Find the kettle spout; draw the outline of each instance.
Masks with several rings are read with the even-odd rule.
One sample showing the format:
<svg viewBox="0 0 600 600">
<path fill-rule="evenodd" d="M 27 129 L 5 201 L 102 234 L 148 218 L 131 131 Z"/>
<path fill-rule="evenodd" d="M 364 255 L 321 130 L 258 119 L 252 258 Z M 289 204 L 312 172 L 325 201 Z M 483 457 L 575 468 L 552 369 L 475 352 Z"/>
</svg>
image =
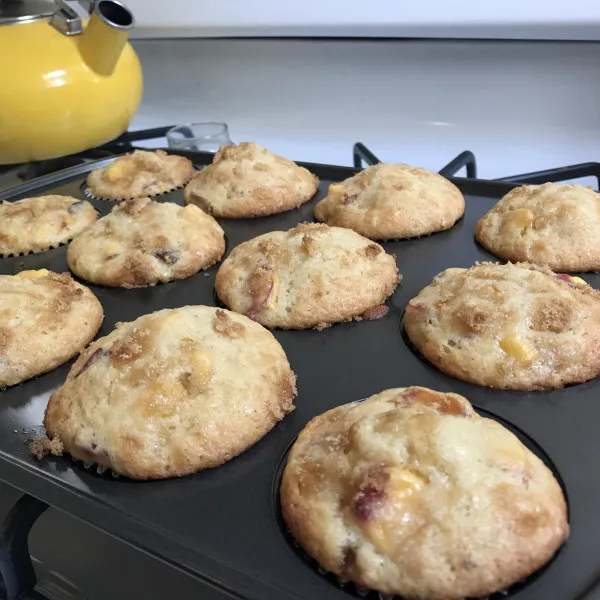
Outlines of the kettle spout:
<svg viewBox="0 0 600 600">
<path fill-rule="evenodd" d="M 90 69 L 102 76 L 107 76 L 112 74 L 134 25 L 134 18 L 131 12 L 122 4 L 115 0 L 99 0 L 93 3 L 94 8 L 87 26 L 80 38 L 80 51 L 83 59 Z"/>
</svg>

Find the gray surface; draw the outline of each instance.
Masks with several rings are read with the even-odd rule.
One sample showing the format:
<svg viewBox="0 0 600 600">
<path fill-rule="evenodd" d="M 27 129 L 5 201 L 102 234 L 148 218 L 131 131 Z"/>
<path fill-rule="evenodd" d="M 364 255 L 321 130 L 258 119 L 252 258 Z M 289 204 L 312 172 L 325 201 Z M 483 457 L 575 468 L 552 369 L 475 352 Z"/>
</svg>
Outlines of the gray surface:
<svg viewBox="0 0 600 600">
<path fill-rule="evenodd" d="M 152 600 L 200 598 L 202 588 L 197 580 L 166 564 L 58 510 L 51 508 L 43 514 L 34 527 L 30 539 L 30 548 L 38 578 L 38 590 L 51 600 L 130 600 L 137 598 Z M 20 496 L 21 492 L 0 482 L 0 518 L 4 517 L 12 505 Z"/>
</svg>

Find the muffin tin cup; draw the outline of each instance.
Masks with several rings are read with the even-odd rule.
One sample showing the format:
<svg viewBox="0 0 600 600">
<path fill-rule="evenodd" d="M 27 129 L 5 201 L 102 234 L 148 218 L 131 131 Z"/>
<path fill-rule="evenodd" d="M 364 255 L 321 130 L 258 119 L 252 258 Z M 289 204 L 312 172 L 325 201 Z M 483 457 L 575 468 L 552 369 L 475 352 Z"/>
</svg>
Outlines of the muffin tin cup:
<svg viewBox="0 0 600 600">
<path fill-rule="evenodd" d="M 16 252 L 4 253 L 0 252 L 0 260 L 4 258 L 13 258 L 26 256 L 34 254 L 41 254 L 50 250 L 54 250 L 64 246 L 68 246 L 77 236 L 78 234 L 71 237 L 64 241 L 48 245 L 40 249 L 31 250 Z M 97 214 L 97 218 L 103 216 L 100 210 L 96 207 L 92 205 Z"/>
<path fill-rule="evenodd" d="M 464 213 L 452 226 L 444 229 L 433 231 L 416 236 L 381 239 L 367 238 L 373 242 L 382 245 L 390 243 L 400 243 L 414 241 L 428 238 L 445 232 L 459 225 L 464 218 Z M 329 224 L 325 221 L 316 219 L 313 215 L 312 221 L 316 223 Z M 335 227 L 339 225 L 331 225 Z M 482 249 L 486 249 L 482 245 Z M 360 232 L 356 232 L 362 235 Z"/>
<path fill-rule="evenodd" d="M 153 199 L 163 197 L 179 190 L 183 190 L 189 182 L 189 180 L 182 185 L 173 187 L 156 194 L 144 196 L 137 196 L 117 198 L 108 198 L 95 195 L 87 188 L 87 181 L 83 181 L 80 188 L 85 197 L 92 200 L 97 200 L 97 201 L 114 203 L 114 205 L 130 200 L 133 200 L 147 197 Z"/>
<path fill-rule="evenodd" d="M 41 249 L 32 250 L 13 253 L 0 253 L 0 259 L 22 257 L 31 255 L 36 254 L 41 254 L 48 251 L 57 249 L 64 246 L 68 246 L 75 238 L 74 237 L 67 240 L 67 241 L 56 244 L 49 245 Z"/>
<path fill-rule="evenodd" d="M 405 309 L 401 314 L 399 323 L 400 335 L 404 343 L 411 353 L 430 369 L 442 372 L 436 365 L 423 355 L 419 348 L 414 344 L 407 332 L 404 323 Z M 558 390 L 580 386 L 587 384 L 596 379 L 594 377 L 590 380 L 579 382 L 567 383 L 561 388 L 545 388 L 529 390 L 521 390 L 509 388 L 488 388 L 491 389 L 496 389 L 502 392 L 537 394 L 542 394 Z M 484 386 L 466 380 L 458 380 L 468 384 L 484 388 L 488 386 Z"/>
<path fill-rule="evenodd" d="M 98 214 L 98 218 L 109 215 L 112 209 L 120 203 L 134 198 L 115 200 L 104 198 L 99 198 L 86 191 L 86 181 L 84 180 L 79 186 L 81 193 L 90 200 L 98 203 L 94 207 Z M 106 289 L 137 290 L 152 288 L 176 283 L 184 279 L 174 279 L 167 282 L 157 281 L 157 282 L 132 288 L 120 286 L 106 286 L 90 282 L 73 274 L 79 281 L 85 285 L 97 286 Z M 224 235 L 225 249 L 223 254 L 219 260 L 212 264 L 200 269 L 189 277 L 194 277 L 200 275 L 206 278 L 211 277 L 213 270 L 217 270 L 221 264 L 225 259 L 231 248 L 229 237 L 225 231 Z M 171 202 L 185 207 L 182 196 L 182 191 L 185 186 L 181 186 L 152 197 L 151 199 L 158 202 Z"/>
<path fill-rule="evenodd" d="M 84 461 L 71 457 L 72 461 L 77 467 L 82 468 L 86 471 L 94 475 L 101 477 L 106 477 L 111 478 L 115 480 L 124 479 L 120 474 L 116 473 L 108 467 L 104 467 L 96 463 L 88 463 Z"/>
<path fill-rule="evenodd" d="M 95 200 L 118 203 L 129 200 L 145 197 L 154 198 L 166 195 L 176 191 L 184 189 L 187 184 L 193 179 L 198 170 L 195 164 L 192 162 L 193 169 L 192 174 L 189 179 L 177 186 L 173 186 L 159 193 L 136 196 L 117 198 L 111 198 L 99 196 L 92 193 L 87 186 L 87 178 L 81 183 L 80 188 L 82 192 L 87 198 Z M 100 167 L 105 167 L 112 163 L 114 159 L 100 161 Z M 185 156 L 185 152 L 179 152 L 168 149 L 167 153 L 186 157 Z M 92 169 L 85 171 L 89 173 Z"/>
<path fill-rule="evenodd" d="M 335 574 L 324 569 L 316 560 L 306 553 L 299 543 L 288 529 L 282 514 L 280 493 L 281 483 L 288 456 L 297 438 L 295 438 L 288 446 L 280 459 L 274 474 L 272 489 L 272 498 L 273 512 L 278 526 L 288 546 L 292 548 L 295 555 L 314 573 L 324 578 L 335 587 L 344 591 L 349 597 L 364 598 L 371 600 L 403 600 L 402 596 L 381 592 L 377 590 L 360 588 L 350 581 L 342 581 Z M 474 405 L 474 410 L 482 417 L 494 420 L 515 435 L 521 443 L 539 458 L 552 473 L 562 490 L 567 507 L 567 519 L 570 520 L 569 496 L 563 479 L 552 459 L 538 443 L 525 432 L 512 423 L 491 412 Z M 508 589 L 497 591 L 485 597 L 472 597 L 465 600 L 501 600 L 505 598 L 511 598 L 522 592 L 546 573 L 553 565 L 569 541 L 568 538 L 545 565 L 525 578 L 512 584 Z M 362 402 L 365 398 L 355 401 Z"/>
</svg>

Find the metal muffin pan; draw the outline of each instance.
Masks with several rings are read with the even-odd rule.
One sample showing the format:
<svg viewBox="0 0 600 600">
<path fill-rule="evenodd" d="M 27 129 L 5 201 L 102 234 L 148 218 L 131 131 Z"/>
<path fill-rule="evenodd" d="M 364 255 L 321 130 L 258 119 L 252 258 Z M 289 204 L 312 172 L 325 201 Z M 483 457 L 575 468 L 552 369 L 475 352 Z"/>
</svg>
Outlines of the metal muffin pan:
<svg viewBox="0 0 600 600">
<path fill-rule="evenodd" d="M 386 251 L 395 254 L 403 280 L 389 301 L 390 311 L 382 320 L 343 323 L 322 331 L 274 331 L 299 379 L 296 409 L 255 446 L 223 466 L 185 478 L 141 483 L 94 473 L 64 457 L 36 461 L 27 453 L 27 432 L 40 425 L 49 395 L 63 383 L 70 365 L 0 392 L 0 480 L 110 533 L 191 574 L 203 582 L 203 598 L 251 600 L 349 600 L 357 591 L 335 585 L 298 552 L 283 529 L 277 499 L 279 477 L 288 447 L 309 419 L 335 406 L 369 396 L 386 388 L 419 385 L 464 395 L 479 408 L 510 424 L 542 448 L 562 480 L 569 500 L 571 537 L 552 563 L 539 574 L 509 590 L 508 596 L 524 600 L 581 600 L 596 597 L 600 575 L 600 478 L 594 465 L 600 450 L 600 382 L 596 380 L 559 390 L 526 393 L 488 389 L 451 378 L 424 361 L 403 338 L 401 316 L 408 301 L 446 267 L 470 267 L 475 261 L 497 260 L 473 241 L 475 223 L 512 185 L 486 181 L 454 179 L 466 197 L 466 215 L 450 230 L 419 239 L 383 243 Z M 104 307 L 105 321 L 98 336 L 107 335 L 118 321 L 128 321 L 155 310 L 195 304 L 216 305 L 212 287 L 217 266 L 185 280 L 130 291 L 89 285 Z M 353 175 L 357 169 L 304 163 L 322 180 L 316 197 L 299 209 L 276 216 L 247 220 L 219 220 L 229 240 L 228 251 L 241 242 L 269 231 L 288 229 L 301 222 L 313 220 L 313 205 L 325 195 L 328 185 Z M 109 158 L 49 175 L 0 193 L 0 201 L 48 193 L 67 194 L 85 200 L 82 186 L 88 172 L 113 160 Z M 65 246 L 44 253 L 0 259 L 0 274 L 13 274 L 25 269 L 47 268 L 60 272 L 67 271 Z M 211 154 L 178 151 L 200 166 L 210 162 Z M 181 189 L 155 198 L 159 201 L 184 202 Z M 105 215 L 115 203 L 104 200 L 90 200 Z M 600 289 L 600 274 L 584 274 L 583 278 Z"/>
</svg>

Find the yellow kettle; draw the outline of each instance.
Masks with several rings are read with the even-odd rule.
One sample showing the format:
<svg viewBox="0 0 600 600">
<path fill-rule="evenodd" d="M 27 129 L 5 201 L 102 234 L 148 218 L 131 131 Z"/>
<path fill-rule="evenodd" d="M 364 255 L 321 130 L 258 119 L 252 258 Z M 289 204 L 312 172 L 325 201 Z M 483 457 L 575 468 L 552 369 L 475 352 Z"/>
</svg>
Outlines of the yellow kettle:
<svg viewBox="0 0 600 600">
<path fill-rule="evenodd" d="M 142 73 L 138 57 L 126 40 L 135 23 L 132 13 L 119 2 L 111 0 L 97 0 L 90 2 L 90 18 L 76 3 L 63 0 L 0 0 L 0 73 L 2 77 L 0 88 L 0 165 L 35 161 L 69 155 L 110 141 L 125 131 L 139 106 L 142 92 Z"/>
</svg>

